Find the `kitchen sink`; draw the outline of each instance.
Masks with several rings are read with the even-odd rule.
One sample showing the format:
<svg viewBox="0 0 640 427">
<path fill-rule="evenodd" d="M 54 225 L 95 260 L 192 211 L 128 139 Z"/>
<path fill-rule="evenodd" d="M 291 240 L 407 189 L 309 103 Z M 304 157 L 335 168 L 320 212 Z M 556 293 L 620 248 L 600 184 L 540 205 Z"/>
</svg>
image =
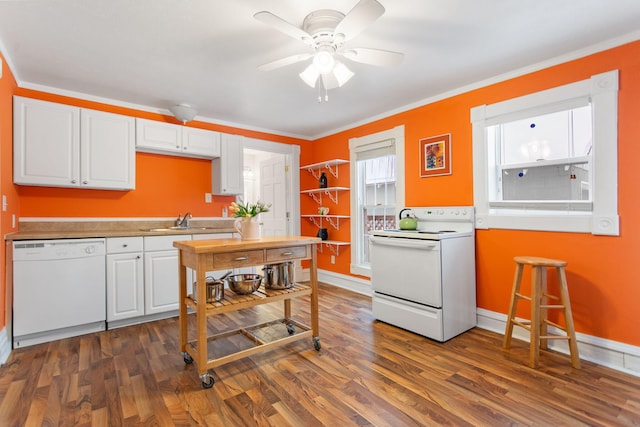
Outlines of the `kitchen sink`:
<svg viewBox="0 0 640 427">
<path fill-rule="evenodd" d="M 184 232 L 192 231 L 215 230 L 217 228 L 205 227 L 183 227 L 174 226 L 170 227 L 151 228 L 141 229 L 141 231 L 152 232 L 159 232 L 180 231 L 186 231 Z"/>
</svg>

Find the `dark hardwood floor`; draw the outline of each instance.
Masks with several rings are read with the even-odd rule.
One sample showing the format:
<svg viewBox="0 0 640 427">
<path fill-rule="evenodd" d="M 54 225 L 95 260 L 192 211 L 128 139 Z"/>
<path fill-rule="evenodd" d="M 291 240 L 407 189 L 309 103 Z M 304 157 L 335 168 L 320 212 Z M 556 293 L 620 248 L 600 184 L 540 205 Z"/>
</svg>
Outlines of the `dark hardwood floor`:
<svg viewBox="0 0 640 427">
<path fill-rule="evenodd" d="M 212 371 L 216 384 L 210 389 L 203 389 L 194 364 L 185 364 L 178 348 L 178 318 L 168 319 L 14 350 L 6 364 L 0 368 L 0 426 L 142 425 L 175 426 L 384 426 L 463 425 L 486 426 L 523 425 L 640 425 L 640 379 L 582 360 L 583 369 L 572 369 L 567 355 L 543 351 L 539 370 L 527 368 L 528 344 L 514 339 L 511 353 L 501 350 L 502 336 L 478 328 L 441 344 L 372 319 L 370 298 L 322 284 L 320 288 L 320 325 L 321 349 L 318 353 L 307 340 L 225 364 Z M 245 322 L 252 324 L 281 315 L 280 302 L 209 319 L 211 331 L 220 331 Z M 307 300 L 293 302 L 294 318 L 306 322 L 309 314 Z M 245 344 L 232 338 L 223 344 L 230 348 Z"/>
</svg>

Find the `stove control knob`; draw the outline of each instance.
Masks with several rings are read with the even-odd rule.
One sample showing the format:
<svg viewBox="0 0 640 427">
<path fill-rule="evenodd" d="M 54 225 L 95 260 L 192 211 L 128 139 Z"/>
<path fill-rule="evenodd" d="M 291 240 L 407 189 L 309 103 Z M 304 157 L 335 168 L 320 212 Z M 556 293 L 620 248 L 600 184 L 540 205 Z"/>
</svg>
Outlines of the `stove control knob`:
<svg viewBox="0 0 640 427">
<path fill-rule="evenodd" d="M 444 215 L 444 210 L 442 209 L 441 208 L 438 212 L 439 215 Z"/>
</svg>

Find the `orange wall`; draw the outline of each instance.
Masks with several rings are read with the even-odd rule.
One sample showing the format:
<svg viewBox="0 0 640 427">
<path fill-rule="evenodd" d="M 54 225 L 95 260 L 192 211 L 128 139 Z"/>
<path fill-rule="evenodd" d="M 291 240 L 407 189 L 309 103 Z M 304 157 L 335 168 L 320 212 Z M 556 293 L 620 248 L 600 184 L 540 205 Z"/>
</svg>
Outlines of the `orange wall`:
<svg viewBox="0 0 640 427">
<path fill-rule="evenodd" d="M 633 267 L 640 252 L 640 200 L 637 196 L 637 160 L 640 156 L 640 102 L 640 42 L 634 42 L 620 47 L 452 97 L 314 141 L 313 156 L 316 162 L 336 158 L 349 159 L 348 140 L 405 124 L 405 166 L 406 202 L 408 206 L 473 205 L 472 134 L 469 109 L 479 105 L 492 103 L 588 78 L 592 75 L 616 69 L 620 69 L 618 157 L 620 236 L 616 237 L 574 233 L 537 232 L 493 229 L 477 231 L 477 301 L 480 308 L 502 313 L 507 313 L 514 269 L 513 257 L 517 255 L 537 255 L 568 260 L 567 271 L 577 332 L 640 346 L 640 320 L 636 311 L 640 302 L 640 271 Z M 452 176 L 423 178 L 419 177 L 419 139 L 446 133 L 452 133 Z M 335 266 L 331 265 L 328 250 L 319 256 L 319 267 L 349 275 L 350 250 L 342 250 Z M 349 215 L 349 199 L 347 193 L 338 205 L 328 204 L 333 213 Z M 337 231 L 329 229 L 333 239 L 350 241 L 348 225 Z M 342 166 L 338 184 L 348 186 L 348 166 Z M 310 202 L 302 200 L 302 212 L 313 207 Z M 517 315 L 529 317 L 524 310 Z"/>
<path fill-rule="evenodd" d="M 11 71 L 7 65 L 0 51 L 0 58 L 2 58 L 2 78 L 0 78 L 0 188 L 1 194 L 7 196 L 7 204 L 8 208 L 6 212 L 0 212 L 0 230 L 2 236 L 13 231 L 11 219 L 11 215 L 19 212 L 18 196 L 12 181 L 12 125 L 13 121 L 12 116 L 12 96 L 17 87 L 15 79 Z M 6 271 L 4 262 L 0 262 L 0 331 L 6 324 L 5 317 L 7 313 L 6 306 L 6 292 L 5 279 Z M 0 259 L 4 260 L 6 255 L 4 244 L 0 249 Z"/>
<path fill-rule="evenodd" d="M 222 207 L 226 206 L 236 198 L 232 196 L 213 196 L 213 204 L 205 203 L 204 193 L 211 192 L 211 160 L 144 153 L 136 153 L 136 189 L 131 191 L 92 190 L 25 186 L 16 186 L 20 199 L 20 216 L 25 217 L 172 217 L 189 212 L 198 217 L 221 216 Z M 155 120 L 181 124 L 173 117 L 51 94 L 18 88 L 16 94 L 22 96 Z M 263 140 L 301 145 L 301 157 L 307 155 L 304 151 L 310 151 L 308 141 L 239 129 L 202 122 L 192 121 L 187 126 L 238 134 Z"/>
</svg>

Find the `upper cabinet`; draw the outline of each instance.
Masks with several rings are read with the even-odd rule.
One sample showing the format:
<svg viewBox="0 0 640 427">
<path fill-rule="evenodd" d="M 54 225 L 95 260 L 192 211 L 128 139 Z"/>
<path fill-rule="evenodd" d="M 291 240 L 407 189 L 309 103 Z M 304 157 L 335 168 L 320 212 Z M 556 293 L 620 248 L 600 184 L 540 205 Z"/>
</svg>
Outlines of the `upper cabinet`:
<svg viewBox="0 0 640 427">
<path fill-rule="evenodd" d="M 212 159 L 212 193 L 216 195 L 239 195 L 243 194 L 244 183 L 243 150 L 243 137 L 239 135 L 225 134 L 221 134 L 221 147 L 220 158 Z"/>
<path fill-rule="evenodd" d="M 136 146 L 138 151 L 142 151 L 203 158 L 215 158 L 219 157 L 221 153 L 220 144 L 220 133 L 218 132 L 150 120 L 137 118 L 136 121 Z"/>
<path fill-rule="evenodd" d="M 131 117 L 16 96 L 14 102 L 14 183 L 26 185 L 89 188 L 123 190 L 135 189 L 135 119 Z"/>
</svg>

